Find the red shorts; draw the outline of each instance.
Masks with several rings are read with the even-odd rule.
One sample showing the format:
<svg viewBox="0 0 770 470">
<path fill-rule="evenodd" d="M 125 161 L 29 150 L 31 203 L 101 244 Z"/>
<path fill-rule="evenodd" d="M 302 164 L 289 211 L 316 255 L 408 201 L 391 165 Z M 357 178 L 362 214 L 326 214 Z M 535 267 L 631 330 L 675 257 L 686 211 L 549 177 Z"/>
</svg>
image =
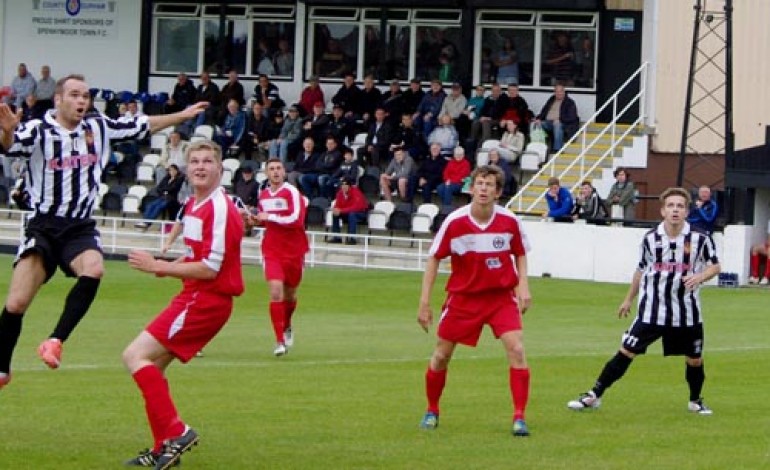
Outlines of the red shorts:
<svg viewBox="0 0 770 470">
<path fill-rule="evenodd" d="M 177 358 L 184 363 L 188 362 L 196 353 L 203 349 L 206 345 L 221 329 L 229 319 L 232 311 L 233 301 L 232 296 L 215 294 L 203 291 L 183 291 L 173 298 L 168 306 L 147 326 L 146 330 Z"/>
<path fill-rule="evenodd" d="M 490 326 L 496 339 L 505 333 L 522 329 L 521 316 L 516 299 L 512 291 L 506 291 L 497 293 L 471 297 L 450 294 L 442 309 L 442 312 L 438 327 L 438 337 L 445 340 L 470 346 L 476 346 L 485 323 Z"/>
<path fill-rule="evenodd" d="M 277 280 L 281 281 L 286 285 L 293 288 L 299 286 L 302 278 L 304 263 L 304 257 L 291 259 L 265 258 L 263 264 L 266 281 L 272 281 Z"/>
</svg>

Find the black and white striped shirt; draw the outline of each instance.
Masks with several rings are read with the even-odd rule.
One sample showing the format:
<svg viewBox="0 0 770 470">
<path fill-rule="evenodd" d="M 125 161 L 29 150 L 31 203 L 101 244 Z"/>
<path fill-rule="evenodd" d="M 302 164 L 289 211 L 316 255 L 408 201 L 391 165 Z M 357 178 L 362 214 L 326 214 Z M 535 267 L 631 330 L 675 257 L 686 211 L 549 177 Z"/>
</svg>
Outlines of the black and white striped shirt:
<svg viewBox="0 0 770 470">
<path fill-rule="evenodd" d="M 35 214 L 47 214 L 76 219 L 89 218 L 93 210 L 102 173 L 111 156 L 111 142 L 144 137 L 149 131 L 148 116 L 143 116 L 131 119 L 114 120 L 98 114 L 87 115 L 73 131 L 63 128 L 55 119 L 55 110 L 51 110 L 40 120 L 33 120 L 19 125 L 14 134 L 14 142 L 7 152 L 8 156 L 21 156 L 29 159 L 25 178 Z"/>
<path fill-rule="evenodd" d="M 656 228 L 646 233 L 641 245 L 641 258 L 637 269 L 642 273 L 637 316 L 639 321 L 649 324 L 674 327 L 693 326 L 702 322 L 699 294 L 699 286 L 687 292 L 682 278 L 688 275 L 702 272 L 707 265 L 719 263 L 714 242 L 710 235 L 692 229 L 687 222 L 681 233 L 675 238 L 669 238 L 666 234 L 662 223 Z"/>
</svg>

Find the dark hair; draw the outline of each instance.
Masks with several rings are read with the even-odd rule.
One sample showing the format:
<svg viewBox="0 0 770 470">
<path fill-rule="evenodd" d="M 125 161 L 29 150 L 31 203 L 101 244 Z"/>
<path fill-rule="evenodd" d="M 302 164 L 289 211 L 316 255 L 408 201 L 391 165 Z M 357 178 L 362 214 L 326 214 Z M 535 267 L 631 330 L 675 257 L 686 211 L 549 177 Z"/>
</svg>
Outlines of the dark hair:
<svg viewBox="0 0 770 470">
<path fill-rule="evenodd" d="M 613 176 L 617 178 L 617 177 L 620 172 L 624 172 L 626 174 L 626 178 L 628 182 L 630 179 L 630 175 L 626 168 L 624 167 L 617 167 L 613 172 Z"/>
<path fill-rule="evenodd" d="M 85 77 L 81 74 L 71 74 L 66 76 L 59 79 L 56 83 L 55 90 L 55 94 L 59 95 L 63 94 L 64 88 L 65 83 L 70 80 L 73 80 L 85 82 Z"/>
</svg>

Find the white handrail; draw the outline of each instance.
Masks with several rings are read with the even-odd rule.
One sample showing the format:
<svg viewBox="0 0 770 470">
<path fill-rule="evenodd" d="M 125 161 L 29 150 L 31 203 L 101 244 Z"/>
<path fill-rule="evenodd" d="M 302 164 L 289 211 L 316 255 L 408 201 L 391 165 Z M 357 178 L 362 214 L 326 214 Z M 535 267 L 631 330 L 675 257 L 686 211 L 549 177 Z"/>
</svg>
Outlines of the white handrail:
<svg viewBox="0 0 770 470">
<path fill-rule="evenodd" d="M 575 184 L 570 187 L 570 191 L 574 190 L 586 176 L 596 169 L 606 158 L 612 155 L 618 146 L 634 127 L 645 122 L 646 116 L 645 98 L 649 63 L 645 61 L 615 92 L 543 166 L 535 174 L 527 183 L 522 185 L 517 193 L 509 200 L 506 207 L 518 212 L 531 212 L 544 198 L 546 192 L 541 192 L 530 205 L 524 208 L 523 203 L 524 195 L 542 175 L 562 177 L 577 164 L 580 169 L 580 176 Z M 586 145 L 587 128 L 597 122 L 597 117 L 612 104 L 612 120 Z M 610 147 L 586 170 L 586 156 L 607 132 L 610 132 Z M 639 103 L 639 115 L 622 135 L 618 137 L 615 131 L 619 120 L 635 103 Z M 581 151 L 560 174 L 556 176 L 556 164 L 561 162 L 564 150 L 574 143 L 578 143 L 578 138 Z M 639 92 L 619 112 L 617 108 L 619 95 L 638 77 L 640 78 Z"/>
</svg>

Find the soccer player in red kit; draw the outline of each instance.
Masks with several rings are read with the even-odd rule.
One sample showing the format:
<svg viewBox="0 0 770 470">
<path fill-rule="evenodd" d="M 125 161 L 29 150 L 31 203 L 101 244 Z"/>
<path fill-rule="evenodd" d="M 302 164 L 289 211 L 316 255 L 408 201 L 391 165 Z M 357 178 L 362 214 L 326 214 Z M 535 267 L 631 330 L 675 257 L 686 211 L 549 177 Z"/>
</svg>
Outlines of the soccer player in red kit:
<svg viewBox="0 0 770 470">
<path fill-rule="evenodd" d="M 430 305 L 431 296 L 441 258 L 451 257 L 452 272 L 446 286 L 447 298 L 443 306 L 437 332 L 438 340 L 425 375 L 428 407 L 420 426 L 425 429 L 436 429 L 439 423 L 439 401 L 445 385 L 448 366 L 457 343 L 476 346 L 485 323 L 490 326 L 495 336 L 500 339 L 505 349 L 509 364 L 509 385 L 514 407 L 512 432 L 513 436 L 528 436 L 529 432 L 525 421 L 525 410 L 529 393 L 530 373 L 524 354 L 521 316 L 531 303 L 527 277 L 527 253 L 529 245 L 520 221 L 511 212 L 496 204 L 504 186 L 504 176 L 501 170 L 491 166 L 480 166 L 471 175 L 471 203 L 449 214 L 438 231 L 431 247 L 423 279 L 419 308 L 418 321 L 426 332 L 432 323 L 433 315 Z"/>
<path fill-rule="evenodd" d="M 293 344 L 292 318 L 297 302 L 297 290 L 302 278 L 305 254 L 310 250 L 304 225 L 307 203 L 296 187 L 285 182 L 286 172 L 282 163 L 278 158 L 268 160 L 265 170 L 270 184 L 259 194 L 258 213 L 251 218 L 257 223 L 265 226 L 262 250 L 265 278 L 268 284 L 270 300 L 269 310 L 276 341 L 274 355 L 278 357 L 285 355 Z"/>
<path fill-rule="evenodd" d="M 170 303 L 133 341 L 123 353 L 123 361 L 143 395 L 148 419 L 154 440 L 154 447 L 144 451 L 125 464 L 165 469 L 177 464 L 181 455 L 198 442 L 198 434 L 181 420 L 174 405 L 164 373 L 169 364 L 176 358 L 185 364 L 216 335 L 228 320 L 232 311 L 234 296 L 239 296 L 244 289 L 241 267 L 241 243 L 244 231 L 242 215 L 220 185 L 222 170 L 222 155 L 220 147 L 210 140 L 193 143 L 187 150 L 187 175 L 194 192 L 184 206 L 183 237 L 186 248 L 186 255 L 173 262 L 157 259 L 145 251 L 131 251 L 128 260 L 132 268 L 161 277 L 170 276 L 183 280 L 183 290 L 173 298 Z"/>
</svg>

